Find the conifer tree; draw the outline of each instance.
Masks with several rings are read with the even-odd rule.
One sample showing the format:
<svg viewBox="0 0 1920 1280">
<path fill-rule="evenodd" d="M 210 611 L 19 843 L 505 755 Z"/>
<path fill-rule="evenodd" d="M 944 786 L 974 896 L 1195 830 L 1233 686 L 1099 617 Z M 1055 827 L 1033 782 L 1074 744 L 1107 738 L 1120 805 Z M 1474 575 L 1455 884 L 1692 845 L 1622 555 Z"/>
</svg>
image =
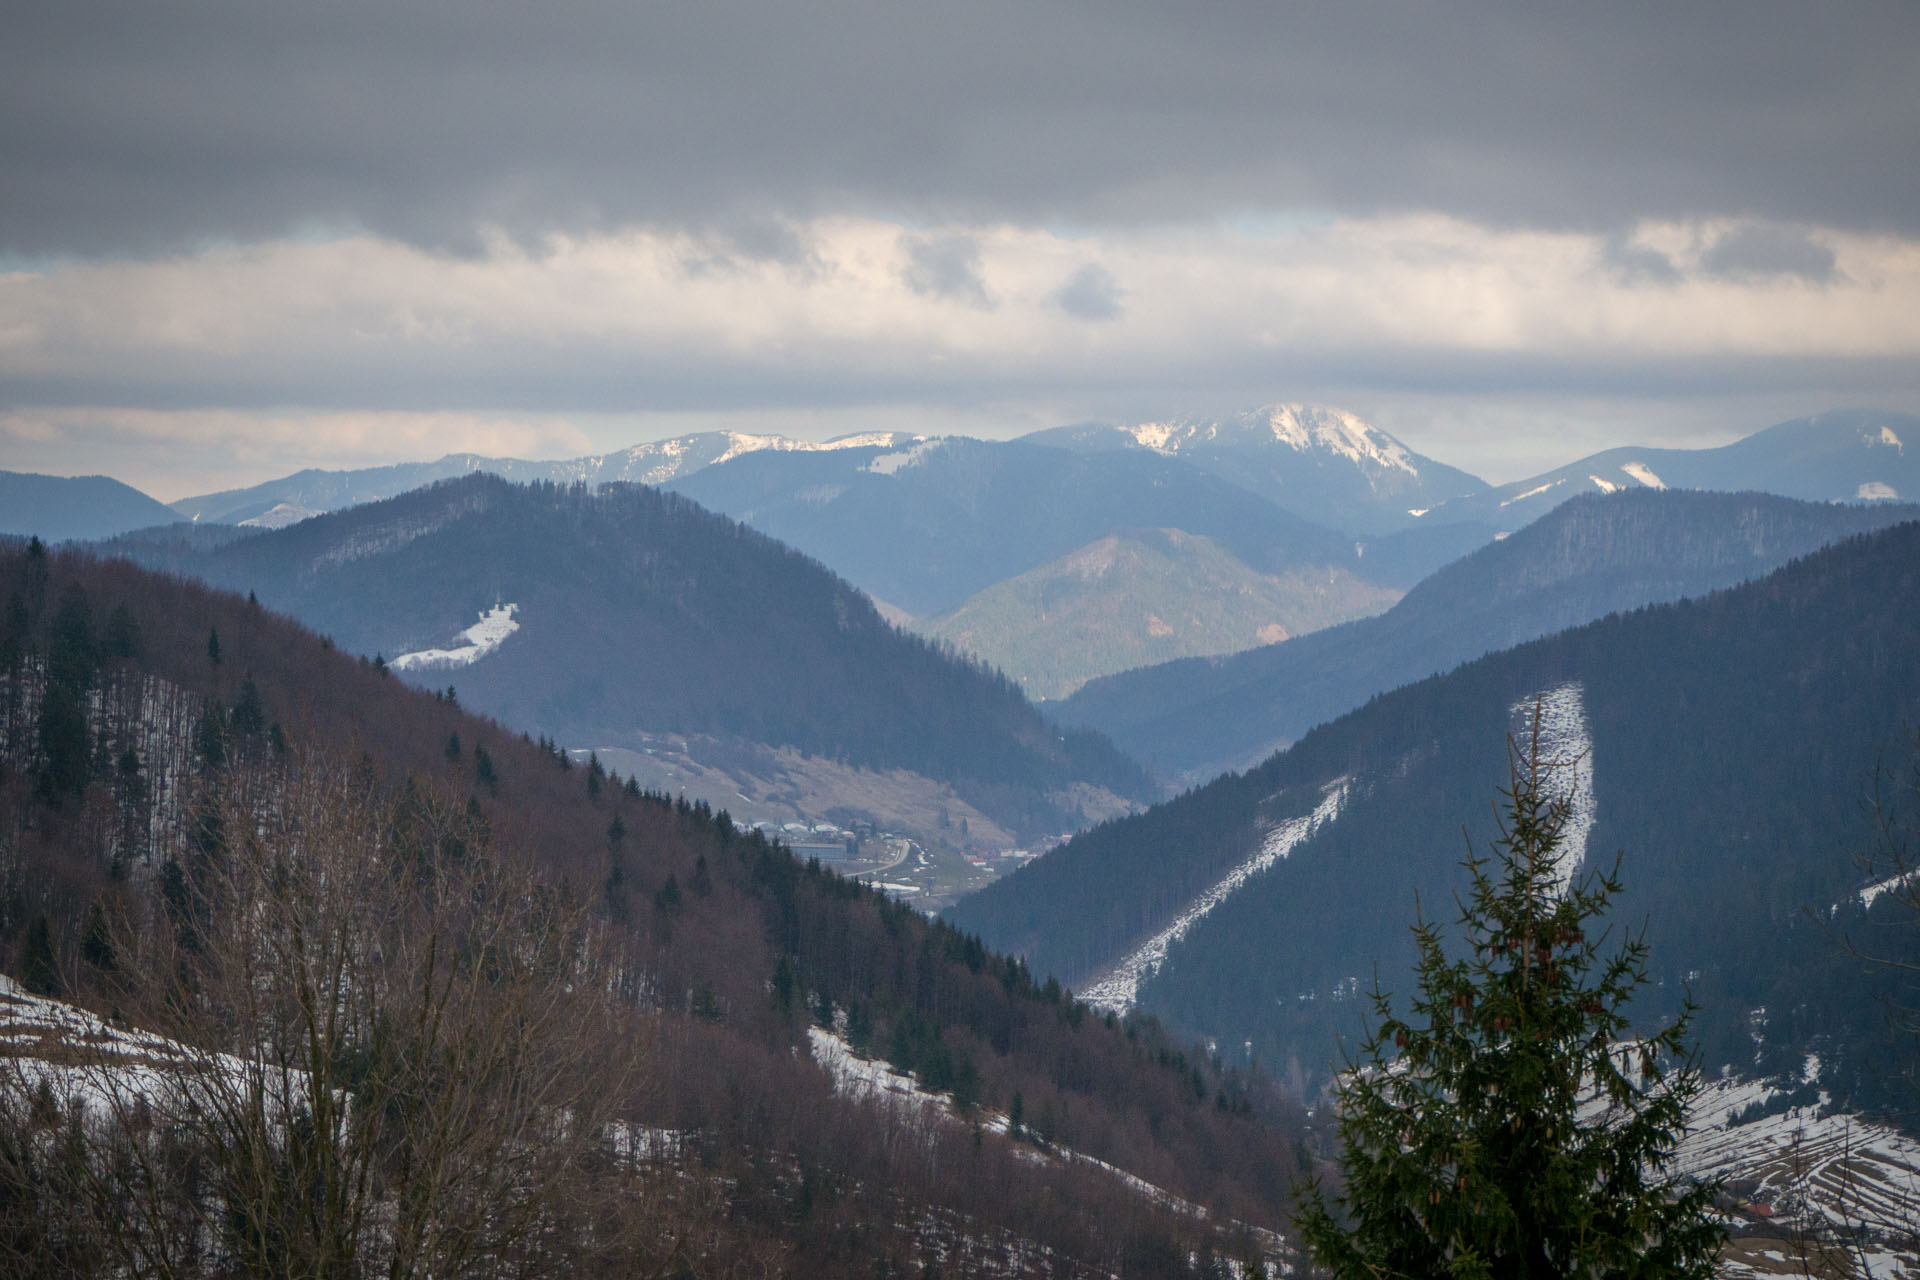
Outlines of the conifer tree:
<svg viewBox="0 0 1920 1280">
<path fill-rule="evenodd" d="M 26 989 L 36 994 L 48 996 L 58 996 L 63 988 L 47 915 L 43 913 L 34 917 L 27 929 L 19 963 L 21 980 Z"/>
<path fill-rule="evenodd" d="M 1405 1277 L 1703 1278 L 1712 1274 L 1724 1232 L 1707 1216 L 1717 1187 L 1674 1176 L 1666 1166 L 1686 1129 L 1686 1108 L 1702 1087 L 1686 1050 L 1687 1015 L 1657 1034 L 1633 1039 L 1625 1006 L 1648 977 L 1644 940 L 1631 934 L 1609 948 L 1603 920 L 1620 886 L 1617 869 L 1572 880 L 1561 863 L 1569 803 L 1548 786 L 1557 763 L 1540 759 L 1538 711 L 1529 749 L 1515 748 L 1499 838 L 1487 858 L 1470 851 L 1465 866 L 1472 880 L 1456 936 L 1467 952 L 1450 959 L 1442 930 L 1428 921 L 1415 925 L 1418 988 L 1403 1019 L 1375 983 L 1375 1026 L 1338 1086 L 1345 1183 L 1334 1211 L 1316 1185 L 1297 1224 L 1313 1255 L 1341 1280 Z"/>
</svg>

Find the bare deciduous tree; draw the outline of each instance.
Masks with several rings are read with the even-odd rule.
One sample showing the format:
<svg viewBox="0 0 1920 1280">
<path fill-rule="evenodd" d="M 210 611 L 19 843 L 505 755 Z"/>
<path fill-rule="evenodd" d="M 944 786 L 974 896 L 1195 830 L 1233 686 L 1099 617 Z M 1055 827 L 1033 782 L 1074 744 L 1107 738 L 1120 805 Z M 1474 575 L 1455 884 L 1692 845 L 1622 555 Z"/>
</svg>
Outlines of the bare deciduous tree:
<svg viewBox="0 0 1920 1280">
<path fill-rule="evenodd" d="M 539 877 L 524 854 L 495 847 L 477 810 L 409 785 L 387 798 L 366 775 L 326 767 L 227 771 L 200 810 L 190 853 L 161 877 L 162 892 L 112 929 L 111 1001 L 141 1036 L 103 1037 L 66 1072 L 68 1140 L 51 1135 L 34 1150 L 0 1154 L 52 1169 L 65 1194 L 106 1225 L 96 1244 L 112 1263 L 134 1274 L 186 1277 L 229 1268 L 253 1275 L 364 1276 L 536 1275 L 564 1270 L 624 1243 L 622 1132 L 642 1081 L 650 1017 L 621 1003 L 612 940 L 585 907 Z"/>
</svg>

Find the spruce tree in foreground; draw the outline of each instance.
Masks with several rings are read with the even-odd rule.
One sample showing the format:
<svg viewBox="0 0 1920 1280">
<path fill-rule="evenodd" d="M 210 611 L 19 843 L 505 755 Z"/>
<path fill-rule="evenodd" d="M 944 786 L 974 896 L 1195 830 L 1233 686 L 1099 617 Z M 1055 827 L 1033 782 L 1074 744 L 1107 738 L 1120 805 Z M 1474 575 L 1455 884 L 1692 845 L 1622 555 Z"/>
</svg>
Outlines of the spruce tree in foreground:
<svg viewBox="0 0 1920 1280">
<path fill-rule="evenodd" d="M 1724 1233 L 1708 1216 L 1716 1187 L 1669 1174 L 1666 1164 L 1685 1131 L 1688 1105 L 1702 1087 L 1686 1051 L 1687 1016 L 1653 1037 L 1631 1039 L 1625 1006 L 1647 978 L 1645 942 L 1631 935 L 1609 949 L 1602 922 L 1619 887 L 1618 870 L 1571 880 L 1559 863 L 1569 806 L 1547 786 L 1557 764 L 1540 759 L 1538 713 L 1529 749 L 1512 748 L 1513 777 L 1490 858 L 1468 852 L 1471 892 L 1462 905 L 1458 937 L 1467 954 L 1449 959 L 1441 929 L 1423 921 L 1416 926 L 1418 991 L 1405 1018 L 1394 1017 L 1390 994 L 1374 990 L 1375 1027 L 1340 1081 L 1338 1102 L 1345 1185 L 1332 1208 L 1315 1185 L 1296 1225 L 1315 1258 L 1341 1280 L 1384 1280 L 1388 1277 L 1585 1278 L 1628 1280 L 1711 1276 Z"/>
</svg>

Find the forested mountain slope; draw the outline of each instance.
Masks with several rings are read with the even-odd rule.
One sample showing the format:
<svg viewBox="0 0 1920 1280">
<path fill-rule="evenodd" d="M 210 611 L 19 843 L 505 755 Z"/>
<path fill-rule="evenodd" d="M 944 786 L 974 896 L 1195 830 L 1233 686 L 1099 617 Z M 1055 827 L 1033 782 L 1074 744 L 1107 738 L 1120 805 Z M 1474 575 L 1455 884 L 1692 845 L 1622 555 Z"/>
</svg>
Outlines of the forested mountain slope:
<svg viewBox="0 0 1920 1280">
<path fill-rule="evenodd" d="M 1533 524 L 1436 572 L 1383 615 L 1223 658 L 1181 660 L 1093 681 L 1056 709 L 1061 722 L 1099 728 L 1133 755 L 1173 776 L 1197 781 L 1256 762 L 1278 747 L 1384 691 L 1512 645 L 1621 610 L 1698 594 L 1756 577 L 1840 538 L 1915 517 L 1912 506 L 1810 504 L 1765 495 L 1640 491 L 1588 495 L 1559 506 Z"/>
<path fill-rule="evenodd" d="M 405 677 L 457 691 L 461 701 L 506 723 L 575 745 L 607 744 L 636 729 L 779 745 L 877 770 L 904 769 L 950 784 L 969 801 L 1019 832 L 1059 832 L 1079 824 L 1086 794 L 1144 797 L 1150 787 L 1139 769 L 1094 733 L 1059 733 L 1005 680 L 891 627 L 863 595 L 807 557 L 678 496 L 643 487 L 520 487 L 483 473 L 206 550 L 185 542 L 129 540 L 113 550 L 257 598 L 302 620 L 349 650 L 394 659 L 413 653 Z M 459 639 L 484 614 L 481 639 Z"/>
<path fill-rule="evenodd" d="M 256 603 L 127 564 L 10 545 L 0 553 L 0 957 L 29 990 L 91 1004 L 108 1021 L 62 1018 L 6 997 L 10 1017 L 35 1016 L 54 1041 L 8 1040 L 0 1065 L 0 1178 L 20 1174 L 28 1146 L 46 1158 L 34 1180 L 11 1182 L 4 1246 L 51 1269 L 110 1272 L 88 1249 L 145 1230 L 209 1274 L 245 1259 L 266 1228 L 282 1261 L 295 1257 L 338 1200 L 302 1200 L 302 1171 L 336 1151 L 365 1163 L 366 1181 L 327 1185 L 387 1227 L 347 1233 L 341 1246 L 377 1255 L 410 1230 L 416 1191 L 451 1214 L 476 1208 L 448 1194 L 490 1171 L 461 1164 L 443 1185 L 419 1156 L 450 1150 L 409 1118 L 426 1117 L 511 1167 L 469 1222 L 493 1241 L 546 1188 L 529 1273 L 874 1276 L 935 1258 L 1005 1275 L 1195 1274 L 1210 1249 L 1241 1255 L 1259 1244 L 1229 1219 L 1274 1224 L 1295 1159 L 1291 1123 L 1233 1077 L 1181 1052 L 1149 1025 L 1092 1018 L 975 941 L 791 856 L 704 808 L 641 793 L 348 653 Z M 176 1059 L 216 1072 L 283 1048 L 299 1066 L 285 1096 L 323 1122 L 299 1073 L 326 1071 L 348 1098 L 387 1099 L 347 1111 L 345 1148 L 301 1142 L 302 1126 L 234 1114 L 273 1149 L 247 1182 L 219 1182 L 236 1154 L 227 1135 L 124 1120 L 128 1153 L 165 1140 L 176 1158 L 139 1189 L 142 1211 L 61 1234 L 116 1163 L 85 1154 L 113 1129 L 43 1124 L 70 1103 L 33 1083 L 92 1062 L 93 1044 L 122 1055 L 133 1045 L 152 1089 Z M 944 1102 L 861 1104 L 814 1061 L 837 1036 L 890 1058 Z M 322 981 L 349 1013 L 316 1057 L 276 1030 L 322 996 L 257 1010 L 303 980 Z M 388 1086 L 431 1042 L 488 1064 L 412 1094 Z M 450 942 L 422 989 L 404 985 L 423 939 L 389 926 L 407 914 Z M 489 1135 L 438 1103 L 450 1091 L 488 1117 L 517 1115 L 528 1127 Z M 587 1063 L 608 1075 L 579 1079 L 566 1115 L 525 1110 Z M 1107 1161 L 1214 1212 L 1207 1220 L 1087 1159 Z M 449 1019 L 443 1032 L 391 1014 L 418 998 Z M 529 1026 L 558 1030 L 539 990 L 569 1011 L 561 1041 L 523 1040 Z M 306 966 L 340 939 L 346 983 Z M 580 1158 L 556 1185 L 546 1155 L 561 1147 Z M 1002 1136 L 1010 1109 L 1046 1144 Z M 581 1149 L 580 1116 L 609 1126 Z M 131 1078 L 103 1059 L 95 1085 Z M 184 1105 L 168 1092 L 151 1097 L 155 1115 Z M 70 1131 L 81 1145 L 30 1146 Z"/>
<path fill-rule="evenodd" d="M 1837 941 L 1873 922 L 1860 889 L 1870 876 L 1857 859 L 1877 846 L 1873 816 L 1864 803 L 1878 766 L 1903 760 L 1920 713 L 1920 524 L 1907 523 L 1827 548 L 1743 587 L 1593 622 L 1401 689 L 1317 729 L 1249 773 L 1230 775 L 1139 816 L 1102 826 L 963 902 L 949 914 L 956 923 L 1120 1003 L 1130 996 L 1176 1025 L 1315 1076 L 1338 1060 L 1336 1036 L 1357 1031 L 1358 991 L 1378 974 L 1390 990 L 1410 971 L 1414 913 L 1449 921 L 1468 839 L 1483 849 L 1491 836 L 1491 802 L 1508 777 L 1507 736 L 1545 698 L 1550 756 L 1583 762 L 1565 772 L 1588 869 L 1624 854 L 1618 928 L 1646 927 L 1658 992 L 1637 1015 L 1672 1016 L 1688 993 L 1702 1006 L 1698 1026 L 1705 1063 L 1796 1070 L 1807 1053 L 1820 1054 L 1822 1088 L 1863 1105 L 1889 1106 L 1912 1047 L 1888 1039 L 1881 1000 L 1906 997 L 1894 975 L 1850 957 Z M 1875 931 L 1874 944 L 1920 959 L 1920 928 Z"/>
<path fill-rule="evenodd" d="M 106 538 L 131 530 L 172 522 L 180 518 L 167 507 L 138 490 L 104 475 L 70 478 L 0 470 L 0 534 L 40 537 L 49 542 Z"/>
</svg>

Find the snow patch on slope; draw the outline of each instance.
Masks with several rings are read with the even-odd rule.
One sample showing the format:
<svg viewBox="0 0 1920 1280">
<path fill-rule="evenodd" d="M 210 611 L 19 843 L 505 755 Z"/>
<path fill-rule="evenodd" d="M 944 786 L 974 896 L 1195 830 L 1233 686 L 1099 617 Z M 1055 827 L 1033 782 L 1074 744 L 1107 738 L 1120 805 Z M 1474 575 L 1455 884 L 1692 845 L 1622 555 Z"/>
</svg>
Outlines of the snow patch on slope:
<svg viewBox="0 0 1920 1280">
<path fill-rule="evenodd" d="M 1875 900 L 1885 893 L 1903 888 L 1908 882 L 1920 877 L 1920 871 L 1904 871 L 1858 890 L 1859 901 L 1863 909 L 1870 908 Z"/>
<path fill-rule="evenodd" d="M 1622 487 L 1610 482 L 1597 475 L 1590 474 L 1589 478 L 1603 493 L 1615 493 Z"/>
<path fill-rule="evenodd" d="M 1565 683 L 1516 702 L 1510 710 L 1513 738 L 1524 752 L 1533 738 L 1536 708 L 1538 713 L 1538 751 L 1547 794 L 1567 807 L 1559 860 L 1554 869 L 1558 892 L 1564 892 L 1585 859 L 1588 839 L 1596 818 L 1591 730 L 1584 708 L 1583 687 L 1578 681 Z"/>
<path fill-rule="evenodd" d="M 1189 904 L 1173 921 L 1096 978 L 1080 998 L 1097 1009 L 1123 1012 L 1135 1002 L 1140 983 L 1154 974 L 1165 960 L 1170 946 L 1253 877 L 1287 856 L 1296 846 L 1337 815 L 1347 792 L 1349 779 L 1343 777 L 1323 786 L 1323 801 L 1309 814 L 1284 821 L 1268 832 L 1257 851 Z"/>
<path fill-rule="evenodd" d="M 515 619 L 517 604 L 507 603 L 481 613 L 480 620 L 460 633 L 463 644 L 449 649 L 429 649 L 408 653 L 395 658 L 390 665 L 397 670 L 417 670 L 468 665 L 498 648 L 520 626 Z"/>
<path fill-rule="evenodd" d="M 1877 438 L 1869 437 L 1869 445 L 1876 443 L 1893 447 L 1898 451 L 1903 452 L 1903 445 L 1899 436 L 1890 428 L 1883 425 L 1880 429 Z"/>
<path fill-rule="evenodd" d="M 881 432 L 858 433 L 823 442 L 802 441 L 775 435 L 761 436 L 735 432 L 727 432 L 728 446 L 710 465 L 716 465 L 747 453 L 764 451 L 787 452 L 831 452 L 857 448 L 891 445 L 894 438 L 891 433 Z"/>
<path fill-rule="evenodd" d="M 1665 489 L 1666 485 L 1663 480 L 1641 462 L 1633 461 L 1622 464 L 1621 470 L 1645 486 L 1657 489 Z"/>
<path fill-rule="evenodd" d="M 1556 479 L 1513 496 L 1502 501 L 1499 506 L 1503 508 L 1549 491 L 1564 481 L 1561 479 Z"/>
<path fill-rule="evenodd" d="M 76 1006 L 28 993 L 14 980 L 0 975 L 0 1091 L 18 1086 L 30 1091 L 45 1083 L 62 1102 L 78 1103 L 97 1115 L 124 1114 L 141 1099 L 165 1106 L 207 1090 L 206 1073 L 228 1079 L 230 1088 L 243 1088 L 270 1067 L 262 1061 L 250 1062 L 229 1054 L 202 1052 L 165 1037 L 112 1023 Z M 291 1094 L 280 1101 L 301 1104 L 306 1096 L 306 1076 L 296 1071 L 290 1081 Z"/>
<path fill-rule="evenodd" d="M 1856 500 L 1898 500 L 1899 494 L 1894 487 L 1883 482 L 1874 481 L 1861 484 L 1856 491 Z"/>
<path fill-rule="evenodd" d="M 275 506 L 256 516 L 238 522 L 238 527 L 267 529 L 271 530 L 288 527 L 322 513 L 291 502 L 279 502 Z"/>
<path fill-rule="evenodd" d="M 835 1092 L 857 1100 L 878 1099 L 897 1103 L 914 1111 L 932 1107 L 944 1112 L 950 1109 L 948 1096 L 923 1089 L 911 1074 L 895 1072 L 889 1064 L 856 1055 L 840 1035 L 816 1025 L 809 1028 L 809 1044 L 813 1060 L 827 1070 L 834 1080 Z"/>
<path fill-rule="evenodd" d="M 861 470 L 876 474 L 893 475 L 904 469 L 919 465 L 931 453 L 940 447 L 943 441 L 936 439 L 920 441 L 907 450 L 876 455 Z"/>
</svg>

